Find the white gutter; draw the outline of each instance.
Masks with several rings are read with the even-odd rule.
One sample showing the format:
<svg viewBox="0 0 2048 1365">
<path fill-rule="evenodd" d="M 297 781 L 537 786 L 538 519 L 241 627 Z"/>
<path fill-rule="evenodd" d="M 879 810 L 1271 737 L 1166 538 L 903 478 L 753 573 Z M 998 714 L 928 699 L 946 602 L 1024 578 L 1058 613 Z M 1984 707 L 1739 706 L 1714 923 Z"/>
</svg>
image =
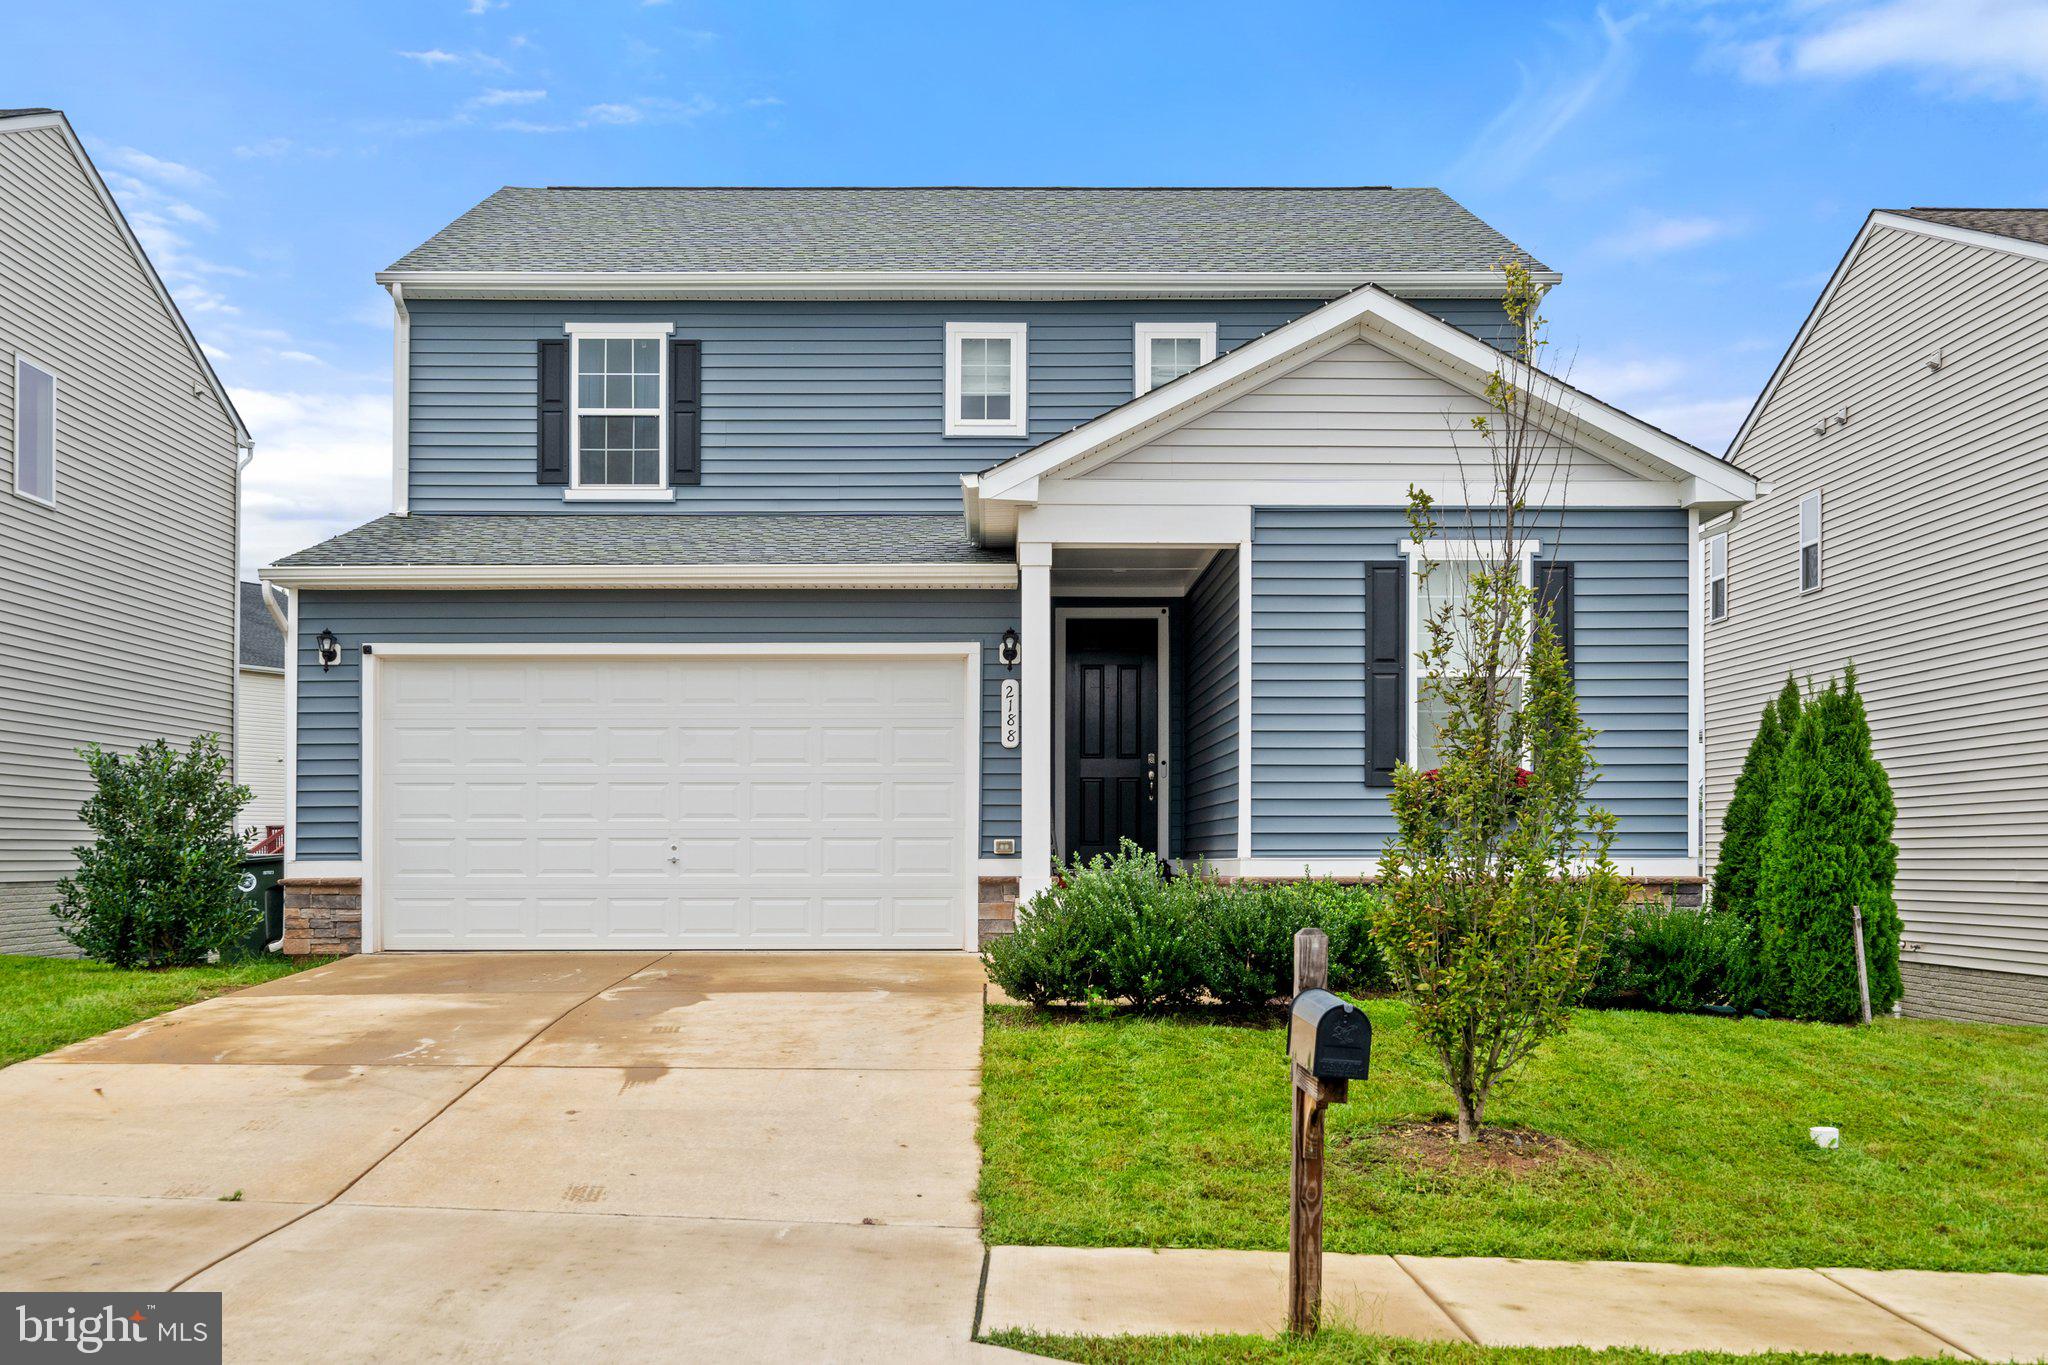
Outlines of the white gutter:
<svg viewBox="0 0 2048 1365">
<path fill-rule="evenodd" d="M 260 581 L 261 596 L 267 609 L 281 631 L 289 631 L 288 593 L 284 589 L 277 587 L 268 581 Z M 283 596 L 286 606 L 280 607 L 279 596 Z"/>
<path fill-rule="evenodd" d="M 996 590 L 1015 588 L 1020 580 L 1014 563 L 976 564 L 531 565 L 428 566 L 386 565 L 274 567 L 260 571 L 263 582 L 287 588 L 437 590 L 624 588 L 833 589 L 963 589 Z"/>
<path fill-rule="evenodd" d="M 399 516 L 409 515 L 409 395 L 410 317 L 405 300 L 403 283 L 392 281 L 388 285 L 395 312 L 392 410 L 393 416 L 393 457 L 392 492 L 393 512 Z"/>
<path fill-rule="evenodd" d="M 1471 271 L 689 271 L 382 271 L 375 277 L 380 284 L 403 288 L 414 298 L 515 296 L 529 298 L 627 297 L 668 298 L 1090 298 L 1337 297 L 1371 283 L 1403 297 L 1500 297 L 1506 287 L 1500 270 Z M 1545 288 L 1562 280 L 1559 273 L 1545 270 L 1532 277 Z"/>
</svg>

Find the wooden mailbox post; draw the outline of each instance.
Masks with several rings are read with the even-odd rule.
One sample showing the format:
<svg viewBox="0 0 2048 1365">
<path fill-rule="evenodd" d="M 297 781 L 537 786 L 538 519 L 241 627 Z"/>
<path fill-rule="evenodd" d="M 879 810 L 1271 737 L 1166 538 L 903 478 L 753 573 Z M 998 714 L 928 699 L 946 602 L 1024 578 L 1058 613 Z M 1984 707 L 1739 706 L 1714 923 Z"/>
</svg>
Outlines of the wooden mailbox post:
<svg viewBox="0 0 2048 1365">
<path fill-rule="evenodd" d="M 1319 1327 L 1322 1293 L 1323 1201 L 1326 1107 L 1347 1101 L 1350 1079 L 1365 1079 L 1370 1053 L 1370 1024 L 1359 1010 L 1328 995 L 1328 938 L 1320 928 L 1299 930 L 1294 941 L 1294 998 L 1289 1021 L 1292 1162 L 1290 1190 L 1288 1331 L 1300 1335 L 1313 1335 Z M 1304 1056 L 1316 1059 L 1314 1070 L 1304 1064 Z M 1303 992 L 1319 993 L 1305 1002 Z"/>
</svg>

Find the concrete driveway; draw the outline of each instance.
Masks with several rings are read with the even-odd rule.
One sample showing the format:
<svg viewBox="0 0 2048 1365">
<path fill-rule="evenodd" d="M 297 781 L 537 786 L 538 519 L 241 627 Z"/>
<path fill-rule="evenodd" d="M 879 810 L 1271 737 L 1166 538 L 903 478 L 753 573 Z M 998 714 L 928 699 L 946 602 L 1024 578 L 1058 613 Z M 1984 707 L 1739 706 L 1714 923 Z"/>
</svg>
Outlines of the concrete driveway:
<svg viewBox="0 0 2048 1365">
<path fill-rule="evenodd" d="M 968 1343 L 982 1263 L 974 1190 L 982 970 L 968 954 L 503 953 L 358 957 L 185 1009 L 0 1072 L 0 1288 L 221 1290 L 229 1359 L 560 1358 L 608 1353 L 736 1359 L 913 1361 L 983 1354 Z"/>
</svg>

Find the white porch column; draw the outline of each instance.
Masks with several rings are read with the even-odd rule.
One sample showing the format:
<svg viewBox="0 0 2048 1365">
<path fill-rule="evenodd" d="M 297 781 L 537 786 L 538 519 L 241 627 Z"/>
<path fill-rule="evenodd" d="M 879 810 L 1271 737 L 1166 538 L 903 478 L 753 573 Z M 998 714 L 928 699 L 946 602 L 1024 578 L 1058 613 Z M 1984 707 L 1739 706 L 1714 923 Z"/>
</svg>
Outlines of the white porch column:
<svg viewBox="0 0 2048 1365">
<path fill-rule="evenodd" d="M 1052 811 L 1054 649 L 1050 585 L 1052 546 L 1044 542 L 1019 542 L 1016 549 L 1020 580 L 1021 692 L 1021 796 L 1022 804 L 1020 897 L 1028 897 L 1048 886 L 1053 848 Z"/>
</svg>

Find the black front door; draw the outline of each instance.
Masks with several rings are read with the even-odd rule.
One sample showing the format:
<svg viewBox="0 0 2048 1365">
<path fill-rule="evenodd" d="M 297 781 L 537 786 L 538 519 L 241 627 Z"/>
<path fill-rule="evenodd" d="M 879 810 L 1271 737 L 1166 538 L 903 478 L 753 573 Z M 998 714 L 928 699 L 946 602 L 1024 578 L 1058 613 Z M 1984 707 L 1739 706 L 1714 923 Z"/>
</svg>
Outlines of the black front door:
<svg viewBox="0 0 2048 1365">
<path fill-rule="evenodd" d="M 1124 838 L 1157 853 L 1158 805 L 1157 623 L 1150 619 L 1077 619 L 1068 621 L 1065 688 L 1065 849 L 1068 856 L 1086 858 L 1117 850 Z"/>
</svg>

